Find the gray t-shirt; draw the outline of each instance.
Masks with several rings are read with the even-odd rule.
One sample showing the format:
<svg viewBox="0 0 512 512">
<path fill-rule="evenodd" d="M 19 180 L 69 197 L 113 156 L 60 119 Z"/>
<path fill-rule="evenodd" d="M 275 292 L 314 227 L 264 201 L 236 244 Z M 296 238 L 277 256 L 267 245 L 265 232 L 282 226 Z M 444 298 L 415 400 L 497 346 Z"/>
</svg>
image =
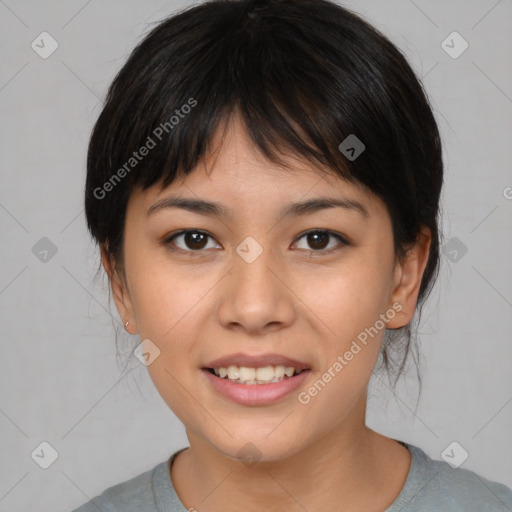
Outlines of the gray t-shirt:
<svg viewBox="0 0 512 512">
<path fill-rule="evenodd" d="M 404 486 L 395 501 L 385 512 L 421 512 L 430 511 L 491 512 L 512 511 L 512 490 L 504 485 L 487 480 L 473 472 L 462 468 L 453 468 L 446 462 L 432 459 L 416 446 L 401 442 L 411 453 L 411 466 Z M 107 489 L 99 496 L 72 512 L 188 512 L 186 508 L 179 499 L 173 487 L 169 469 L 175 456 L 186 448 L 176 452 L 167 460 L 159 464 L 154 468 L 131 479 Z"/>
</svg>

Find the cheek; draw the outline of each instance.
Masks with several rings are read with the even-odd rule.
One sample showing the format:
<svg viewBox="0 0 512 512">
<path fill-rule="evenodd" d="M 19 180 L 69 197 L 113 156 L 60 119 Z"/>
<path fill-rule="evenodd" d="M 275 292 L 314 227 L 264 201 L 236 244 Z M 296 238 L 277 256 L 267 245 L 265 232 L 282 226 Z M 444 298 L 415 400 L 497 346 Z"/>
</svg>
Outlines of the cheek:
<svg viewBox="0 0 512 512">
<path fill-rule="evenodd" d="M 178 415 L 183 405 L 186 413 L 186 403 L 191 399 L 184 390 L 192 388 L 193 380 L 198 376 L 192 375 L 191 368 L 198 368 L 200 354 L 197 350 L 196 340 L 203 338 L 201 331 L 205 314 L 213 306 L 207 302 L 211 299 L 207 292 L 217 280 L 203 272 L 184 267 L 180 269 L 175 265 L 171 266 L 165 259 L 152 260 L 150 265 L 141 257 L 141 265 L 137 266 L 134 258 L 131 269 L 132 274 L 130 282 L 132 302 L 140 340 L 149 339 L 160 350 L 159 355 L 147 368 L 153 382 L 164 400 Z"/>
<path fill-rule="evenodd" d="M 194 319 L 207 296 L 207 292 L 214 284 L 213 278 L 209 279 L 201 272 L 193 272 L 189 269 L 176 267 L 165 263 L 152 262 L 150 271 L 147 269 L 134 274 L 132 281 L 132 301 L 138 329 L 140 336 L 153 337 L 164 343 L 171 342 L 179 333 L 193 329 Z"/>
<path fill-rule="evenodd" d="M 175 270 L 171 273 L 162 268 L 144 273 L 134 287 L 136 318 L 140 340 L 149 339 L 159 348 L 159 355 L 147 368 L 154 385 L 164 401 L 183 422 L 190 423 L 198 413 L 191 405 L 190 394 L 194 388 L 196 376 L 193 371 L 197 367 L 199 355 L 194 341 L 200 338 L 199 326 L 203 325 L 198 316 L 205 299 L 203 290 L 208 288 L 191 281 Z"/>
<path fill-rule="evenodd" d="M 363 258 L 354 254 L 354 258 L 345 260 L 344 264 L 325 272 L 312 274 L 308 280 L 303 280 L 302 285 L 299 289 L 307 306 L 325 326 L 323 330 L 327 333 L 327 337 L 339 343 L 341 348 L 367 328 L 374 326 L 380 314 L 384 313 L 388 305 L 390 295 L 389 278 L 390 270 L 375 258 Z M 378 327 L 382 328 L 380 321 Z"/>
<path fill-rule="evenodd" d="M 319 366 L 312 376 L 311 381 L 298 398 L 299 406 L 309 419 L 303 433 L 305 437 L 319 431 L 326 431 L 336 424 L 340 424 L 359 402 L 366 389 L 376 363 L 385 331 L 385 325 L 379 316 L 386 312 L 389 286 L 385 271 L 362 262 L 345 268 L 318 282 L 323 284 L 322 288 L 314 287 L 310 289 L 311 304 L 315 304 L 315 312 L 329 329 L 328 336 L 318 338 Z"/>
</svg>

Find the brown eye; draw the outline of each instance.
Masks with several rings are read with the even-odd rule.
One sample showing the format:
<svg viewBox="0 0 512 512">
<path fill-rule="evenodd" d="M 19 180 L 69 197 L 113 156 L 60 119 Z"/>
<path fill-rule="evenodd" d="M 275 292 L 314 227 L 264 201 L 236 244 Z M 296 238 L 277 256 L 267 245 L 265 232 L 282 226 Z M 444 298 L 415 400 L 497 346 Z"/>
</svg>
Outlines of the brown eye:
<svg viewBox="0 0 512 512">
<path fill-rule="evenodd" d="M 306 235 L 308 242 L 313 249 L 324 249 L 328 245 L 329 239 L 329 234 L 320 232 L 313 232 Z"/>
<path fill-rule="evenodd" d="M 185 230 L 173 235 L 164 242 L 166 245 L 170 244 L 174 245 L 180 249 L 186 251 L 200 251 L 206 247 L 209 239 L 213 240 L 211 236 L 201 231 L 195 230 Z M 181 245 L 175 242 L 179 240 Z"/>
<path fill-rule="evenodd" d="M 303 249 L 307 250 L 320 252 L 321 251 L 329 252 L 332 249 L 336 249 L 336 245 L 333 247 L 329 247 L 329 244 L 333 238 L 339 241 L 338 245 L 348 245 L 348 243 L 342 236 L 327 230 L 314 230 L 303 234 L 298 240 L 306 239 L 308 247 L 303 247 Z"/>
</svg>

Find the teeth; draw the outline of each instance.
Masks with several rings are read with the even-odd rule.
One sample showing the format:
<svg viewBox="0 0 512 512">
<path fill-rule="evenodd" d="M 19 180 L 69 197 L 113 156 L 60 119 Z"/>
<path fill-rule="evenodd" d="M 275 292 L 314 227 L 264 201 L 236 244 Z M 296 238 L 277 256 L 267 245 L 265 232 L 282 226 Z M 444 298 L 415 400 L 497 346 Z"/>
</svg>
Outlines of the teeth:
<svg viewBox="0 0 512 512">
<path fill-rule="evenodd" d="M 302 370 L 297 370 L 292 367 L 286 367 L 282 365 L 254 368 L 231 365 L 227 367 L 220 367 L 214 368 L 214 374 L 222 378 L 226 378 L 237 383 L 251 385 L 275 382 L 292 376 L 300 374 Z"/>
<path fill-rule="evenodd" d="M 243 382 L 256 380 L 255 379 L 257 371 L 254 368 L 240 367 L 238 374 L 239 374 L 239 380 L 243 381 Z"/>
<path fill-rule="evenodd" d="M 239 377 L 239 368 L 236 366 L 235 366 L 232 365 L 227 368 L 228 378 L 231 380 L 237 380 Z"/>
<path fill-rule="evenodd" d="M 276 378 L 280 379 L 280 378 L 284 377 L 285 373 L 285 367 L 281 365 L 280 366 L 276 366 L 274 369 L 275 375 Z"/>
</svg>

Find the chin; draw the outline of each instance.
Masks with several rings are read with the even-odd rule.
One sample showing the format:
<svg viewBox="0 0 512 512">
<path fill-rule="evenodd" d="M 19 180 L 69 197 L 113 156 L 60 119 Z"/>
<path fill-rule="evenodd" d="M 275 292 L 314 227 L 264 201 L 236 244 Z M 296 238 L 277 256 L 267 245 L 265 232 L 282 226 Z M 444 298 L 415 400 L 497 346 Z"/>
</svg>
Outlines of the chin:
<svg viewBox="0 0 512 512">
<path fill-rule="evenodd" d="M 227 424 L 223 425 L 229 433 L 221 429 L 213 433 L 202 432 L 201 437 L 213 448 L 222 455 L 245 463 L 248 467 L 257 462 L 272 462 L 284 460 L 297 454 L 308 445 L 300 429 L 293 431 L 279 427 L 276 428 L 276 424 L 271 428 L 256 427 L 253 422 L 244 429 L 239 420 L 231 425 Z"/>
</svg>

